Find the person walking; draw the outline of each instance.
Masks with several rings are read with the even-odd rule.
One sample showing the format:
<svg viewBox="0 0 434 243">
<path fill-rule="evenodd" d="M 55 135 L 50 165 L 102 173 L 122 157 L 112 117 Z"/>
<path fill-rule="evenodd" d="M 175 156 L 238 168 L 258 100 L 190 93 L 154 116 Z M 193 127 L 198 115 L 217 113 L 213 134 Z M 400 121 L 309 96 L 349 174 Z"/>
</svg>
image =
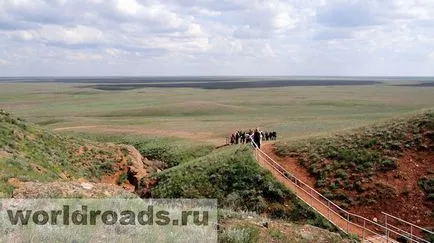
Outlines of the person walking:
<svg viewBox="0 0 434 243">
<path fill-rule="evenodd" d="M 259 128 L 256 128 L 253 134 L 253 140 L 257 147 L 260 149 L 261 143 L 262 142 L 261 139 L 261 130 L 260 132 Z"/>
</svg>

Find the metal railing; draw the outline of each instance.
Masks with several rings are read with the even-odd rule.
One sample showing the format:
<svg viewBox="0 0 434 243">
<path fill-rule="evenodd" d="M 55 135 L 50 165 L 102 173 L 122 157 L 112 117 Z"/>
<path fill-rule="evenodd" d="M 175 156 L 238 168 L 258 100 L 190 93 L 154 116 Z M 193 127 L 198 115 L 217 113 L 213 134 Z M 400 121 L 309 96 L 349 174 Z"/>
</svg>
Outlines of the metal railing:
<svg viewBox="0 0 434 243">
<path fill-rule="evenodd" d="M 385 218 L 385 223 L 386 227 L 389 227 L 397 231 L 401 232 L 405 234 L 410 238 L 410 242 L 418 242 L 416 241 L 425 242 L 429 242 L 416 234 L 419 233 L 419 235 L 432 235 L 434 238 L 434 232 L 411 223 L 392 215 L 384 212 L 382 212 Z M 389 221 L 394 220 L 396 225 L 394 225 Z M 410 231 L 410 232 L 406 231 L 409 227 Z M 405 227 L 405 229 L 402 228 Z"/>
<path fill-rule="evenodd" d="M 432 232 L 391 215 L 382 213 L 386 215 L 386 225 L 381 224 L 368 219 L 362 216 L 351 213 L 343 209 L 302 181 L 290 173 L 259 148 L 255 142 L 250 141 L 254 148 L 256 160 L 265 162 L 283 177 L 290 182 L 292 186 L 299 190 L 294 192 L 302 200 L 339 229 L 348 234 L 355 234 L 361 237 L 362 241 L 373 242 L 396 242 L 395 240 L 399 238 L 407 240 L 408 242 L 423 243 L 431 243 L 427 240 L 414 234 L 413 229 L 414 228 L 424 232 L 432 233 Z M 387 217 L 392 217 L 411 226 L 410 233 L 387 222 Z M 305 194 L 303 196 L 299 194 Z"/>
</svg>

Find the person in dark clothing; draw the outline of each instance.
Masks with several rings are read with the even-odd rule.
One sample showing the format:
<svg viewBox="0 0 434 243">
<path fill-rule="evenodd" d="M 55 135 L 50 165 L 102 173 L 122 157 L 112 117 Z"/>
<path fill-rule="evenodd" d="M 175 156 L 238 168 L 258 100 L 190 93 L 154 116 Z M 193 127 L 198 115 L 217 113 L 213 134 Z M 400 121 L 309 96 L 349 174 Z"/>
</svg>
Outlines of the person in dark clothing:
<svg viewBox="0 0 434 243">
<path fill-rule="evenodd" d="M 253 134 L 253 140 L 257 147 L 260 149 L 261 143 L 261 133 L 258 127 Z"/>
<path fill-rule="evenodd" d="M 237 131 L 235 137 L 235 144 L 239 144 L 240 138 L 240 133 L 241 132 Z"/>
<path fill-rule="evenodd" d="M 241 141 L 241 144 L 244 144 L 245 142 L 245 132 L 241 132 L 241 139 L 240 137 Z"/>
<path fill-rule="evenodd" d="M 268 141 L 269 141 L 269 133 L 267 132 L 265 132 L 265 140 Z"/>
<path fill-rule="evenodd" d="M 235 136 L 233 133 L 231 136 L 230 143 L 233 144 L 235 143 Z"/>
</svg>

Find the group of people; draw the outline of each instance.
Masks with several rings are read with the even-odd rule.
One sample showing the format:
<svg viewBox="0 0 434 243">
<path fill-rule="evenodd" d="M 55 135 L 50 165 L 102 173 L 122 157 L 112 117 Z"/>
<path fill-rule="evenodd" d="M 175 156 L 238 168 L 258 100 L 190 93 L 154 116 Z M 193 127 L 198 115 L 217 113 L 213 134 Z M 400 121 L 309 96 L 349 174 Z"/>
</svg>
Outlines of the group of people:
<svg viewBox="0 0 434 243">
<path fill-rule="evenodd" d="M 253 141 L 260 149 L 261 142 L 264 141 L 276 140 L 277 139 L 277 135 L 276 131 L 266 132 L 268 131 L 261 131 L 258 127 L 254 130 L 242 131 L 238 131 L 234 133 L 231 134 L 230 143 L 233 144 L 245 144 L 250 143 Z"/>
</svg>

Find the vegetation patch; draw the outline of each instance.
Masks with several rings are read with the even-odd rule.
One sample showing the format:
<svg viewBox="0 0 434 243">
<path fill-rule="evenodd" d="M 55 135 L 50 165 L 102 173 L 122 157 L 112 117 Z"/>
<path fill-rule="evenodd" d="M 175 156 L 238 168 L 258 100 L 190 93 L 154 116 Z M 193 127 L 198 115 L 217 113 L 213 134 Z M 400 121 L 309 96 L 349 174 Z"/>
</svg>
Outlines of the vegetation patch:
<svg viewBox="0 0 434 243">
<path fill-rule="evenodd" d="M 165 139 L 143 140 L 135 141 L 132 143 L 141 153 L 143 155 L 150 159 L 160 160 L 166 163 L 169 168 L 209 154 L 213 150 L 213 146 L 209 145 L 197 144 L 180 141 L 175 141 L 174 143 L 171 139 L 163 138 Z"/>
<path fill-rule="evenodd" d="M 336 229 L 304 203 L 298 200 L 296 196 L 281 184 L 275 180 L 269 172 L 262 169 L 256 162 L 253 157 L 250 146 L 234 146 L 216 151 L 210 154 L 155 174 L 152 178 L 157 182 L 150 190 L 149 197 L 156 198 L 216 198 L 220 207 L 226 207 L 234 210 L 253 211 L 260 213 L 265 213 L 274 218 L 286 219 L 291 221 L 308 223 L 333 230 L 337 230 Z"/>
<path fill-rule="evenodd" d="M 36 123 L 38 125 L 45 126 L 54 124 L 59 123 L 65 122 L 63 121 L 65 120 L 59 119 L 51 118 L 53 119 L 43 120 Z"/>
<path fill-rule="evenodd" d="M 219 231 L 218 229 L 219 242 L 276 242 L 316 242 L 320 243 L 339 242 L 348 242 L 348 235 L 342 236 L 336 233 L 332 233 L 326 230 L 304 224 L 305 225 L 296 224 L 283 220 L 273 219 L 265 217 L 249 212 L 236 212 L 229 210 L 219 210 Z"/>
<path fill-rule="evenodd" d="M 10 178 L 16 178 L 21 181 L 29 181 L 48 182 L 68 178 L 78 178 L 83 177 L 92 181 L 99 180 L 101 176 L 114 174 L 118 169 L 116 164 L 122 161 L 123 158 L 119 146 L 99 144 L 82 139 L 59 135 L 46 130 L 15 117 L 0 109 L 0 155 L 5 154 L 8 156 L 0 156 L 0 191 L 2 197 L 8 197 L 12 195 L 13 187 L 7 183 Z"/>
<path fill-rule="evenodd" d="M 127 182 L 128 176 L 129 175 L 125 172 L 123 173 L 121 173 L 119 177 L 116 181 L 116 184 L 119 185 L 123 184 L 126 180 Z"/>
<path fill-rule="evenodd" d="M 434 151 L 434 112 L 428 111 L 408 118 L 396 120 L 376 126 L 366 127 L 329 137 L 314 138 L 290 143 L 281 142 L 276 144 L 276 153 L 282 156 L 297 156 L 299 163 L 308 169 L 309 173 L 316 178 L 316 186 L 331 198 L 337 200 L 341 206 L 357 203 L 371 203 L 375 202 L 373 190 L 382 190 L 386 187 L 376 188 L 368 185 L 374 184 L 372 178 L 397 169 L 397 160 L 406 153 L 412 151 L 429 153 Z M 420 183 L 422 188 L 430 188 L 430 182 L 422 179 Z M 354 191 L 362 196 L 350 196 Z M 428 192 L 428 198 L 432 197 L 432 192 Z M 390 190 L 386 190 L 388 194 L 393 195 Z M 363 202 L 359 201 L 363 197 Z"/>
<path fill-rule="evenodd" d="M 245 225 L 240 225 L 224 230 L 219 236 L 219 242 L 226 243 L 254 243 L 258 242 L 259 238 L 259 228 L 256 226 L 248 224 L 243 224 Z"/>
<path fill-rule="evenodd" d="M 163 137 L 147 137 L 118 135 L 102 134 L 82 134 L 78 133 L 77 136 L 95 141 L 104 142 L 110 142 L 120 144 L 128 144 L 132 145 L 145 157 L 151 160 L 158 160 L 164 162 L 167 168 L 173 167 L 203 156 L 210 154 L 213 150 L 214 146 L 205 143 L 197 143 L 177 138 Z"/>
<path fill-rule="evenodd" d="M 426 195 L 428 199 L 434 201 L 434 177 L 430 178 L 426 177 L 422 177 L 418 182 L 418 184 L 422 190 L 423 190 Z"/>
</svg>

